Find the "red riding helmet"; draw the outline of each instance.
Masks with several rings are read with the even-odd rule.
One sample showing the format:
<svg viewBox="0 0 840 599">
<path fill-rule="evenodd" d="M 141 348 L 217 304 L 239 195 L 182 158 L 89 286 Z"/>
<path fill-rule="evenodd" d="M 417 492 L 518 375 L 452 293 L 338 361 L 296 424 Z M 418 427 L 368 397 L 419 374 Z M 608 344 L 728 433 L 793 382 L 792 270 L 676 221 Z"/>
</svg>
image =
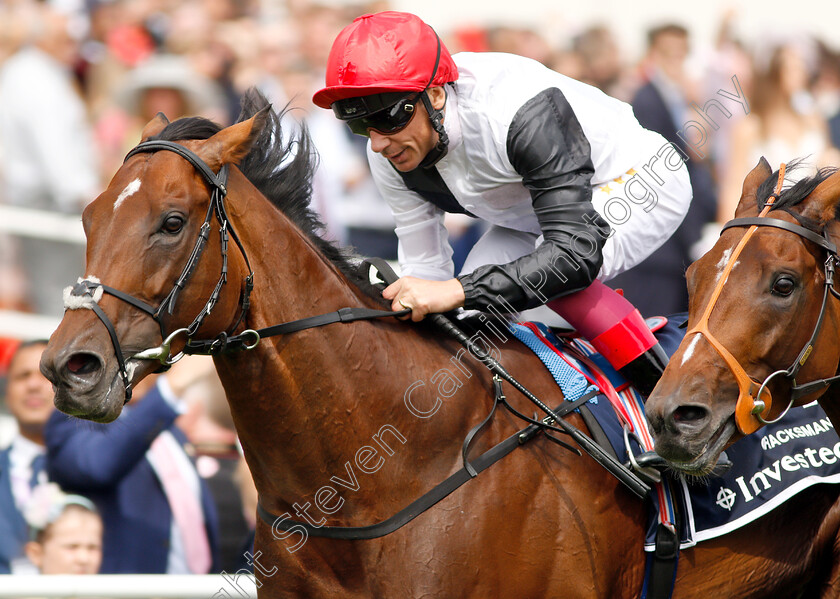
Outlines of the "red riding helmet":
<svg viewBox="0 0 840 599">
<path fill-rule="evenodd" d="M 334 42 L 329 55 L 326 72 L 326 87 L 313 95 L 313 103 L 327 109 L 337 100 L 383 93 L 421 91 L 429 87 L 441 86 L 458 79 L 458 70 L 450 54 L 431 27 L 413 14 L 391 11 L 360 16 L 341 31 Z"/>
</svg>

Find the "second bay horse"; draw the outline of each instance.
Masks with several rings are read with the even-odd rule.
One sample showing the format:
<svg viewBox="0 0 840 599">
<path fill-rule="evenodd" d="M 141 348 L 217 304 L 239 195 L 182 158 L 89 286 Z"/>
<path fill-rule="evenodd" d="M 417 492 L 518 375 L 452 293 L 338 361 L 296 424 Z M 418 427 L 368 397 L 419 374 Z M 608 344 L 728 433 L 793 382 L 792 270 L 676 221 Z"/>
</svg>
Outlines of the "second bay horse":
<svg viewBox="0 0 840 599">
<path fill-rule="evenodd" d="M 658 453 L 683 472 L 702 475 L 712 469 L 720 452 L 746 434 L 757 431 L 766 422 L 782 417 L 789 406 L 818 401 L 836 429 L 840 424 L 840 383 L 836 384 L 840 354 L 840 294 L 833 288 L 840 228 L 836 215 L 840 194 L 840 172 L 828 168 L 783 190 L 784 167 L 775 173 L 763 158 L 746 178 L 734 220 L 727 225 L 715 246 L 686 271 L 690 301 L 687 333 L 646 405 Z"/>
</svg>

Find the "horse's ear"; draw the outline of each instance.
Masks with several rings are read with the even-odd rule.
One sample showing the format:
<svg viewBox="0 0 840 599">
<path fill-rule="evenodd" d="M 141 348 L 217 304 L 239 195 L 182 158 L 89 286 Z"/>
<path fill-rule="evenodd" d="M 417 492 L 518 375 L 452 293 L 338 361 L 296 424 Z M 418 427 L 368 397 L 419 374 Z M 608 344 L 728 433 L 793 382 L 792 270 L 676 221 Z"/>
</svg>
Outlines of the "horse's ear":
<svg viewBox="0 0 840 599">
<path fill-rule="evenodd" d="M 757 191 L 759 187 L 772 173 L 772 169 L 766 159 L 762 156 L 758 163 L 747 176 L 743 183 L 741 199 L 737 207 L 735 217 L 755 216 L 757 212 Z"/>
<path fill-rule="evenodd" d="M 158 112 L 154 118 L 145 125 L 141 134 L 141 142 L 159 134 L 170 122 L 166 116 L 162 112 Z"/>
<path fill-rule="evenodd" d="M 217 133 L 204 142 L 196 153 L 204 160 L 211 169 L 216 170 L 224 164 L 236 164 L 248 154 L 253 143 L 259 135 L 268 120 L 270 106 L 266 106 L 249 119 L 226 128 Z"/>
<path fill-rule="evenodd" d="M 835 216 L 837 206 L 840 201 L 840 170 L 836 171 L 819 184 L 803 203 L 802 215 L 806 217 L 813 218 L 824 224 L 833 220 Z"/>
</svg>

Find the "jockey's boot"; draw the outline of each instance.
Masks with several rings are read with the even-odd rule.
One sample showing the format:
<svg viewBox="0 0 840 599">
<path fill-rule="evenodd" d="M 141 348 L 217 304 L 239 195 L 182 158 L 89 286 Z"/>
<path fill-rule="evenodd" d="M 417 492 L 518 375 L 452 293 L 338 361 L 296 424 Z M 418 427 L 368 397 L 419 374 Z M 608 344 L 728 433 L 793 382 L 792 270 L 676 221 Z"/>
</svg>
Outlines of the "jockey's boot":
<svg viewBox="0 0 840 599">
<path fill-rule="evenodd" d="M 620 294 L 596 280 L 589 287 L 566 296 L 549 301 L 546 305 L 565 319 L 580 335 L 589 340 L 596 350 L 606 358 L 614 368 L 644 396 L 649 395 L 660 378 L 668 360 L 664 351 L 646 324 L 638 310 Z"/>
</svg>

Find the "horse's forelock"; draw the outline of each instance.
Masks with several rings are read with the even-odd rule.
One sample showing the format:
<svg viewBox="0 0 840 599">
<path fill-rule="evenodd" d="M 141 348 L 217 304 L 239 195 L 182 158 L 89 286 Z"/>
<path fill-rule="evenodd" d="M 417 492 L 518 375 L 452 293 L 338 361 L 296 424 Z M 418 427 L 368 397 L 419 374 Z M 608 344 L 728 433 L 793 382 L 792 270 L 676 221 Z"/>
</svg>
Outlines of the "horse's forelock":
<svg viewBox="0 0 840 599">
<path fill-rule="evenodd" d="M 352 253 L 325 240 L 322 235 L 326 228 L 318 215 L 311 207 L 312 183 L 318 160 L 317 154 L 305 123 L 300 123 L 290 135 L 282 124 L 291 122 L 285 118 L 289 111 L 288 107 L 279 111 L 269 110 L 264 127 L 252 144 L 250 152 L 238 163 L 239 169 L 266 198 L 308 236 L 321 253 L 362 290 L 375 297 L 380 296 L 360 274 L 355 264 L 358 260 Z M 208 139 L 223 129 L 219 125 L 208 119 L 200 117 L 186 117 L 172 122 L 151 139 L 172 141 Z M 241 110 L 236 123 L 245 121 L 272 104 L 256 88 L 250 88 L 241 98 Z"/>
<path fill-rule="evenodd" d="M 185 117 L 169 123 L 160 133 L 150 138 L 150 140 L 178 141 L 185 140 L 203 140 L 208 139 L 220 131 L 223 128 L 211 120 L 201 117 Z"/>
<path fill-rule="evenodd" d="M 773 204 L 771 211 L 780 210 L 787 212 L 796 218 L 801 225 L 816 232 L 821 232 L 823 225 L 818 219 L 808 217 L 803 214 L 807 205 L 806 200 L 811 196 L 818 186 L 835 173 L 838 169 L 834 167 L 821 167 L 814 175 L 800 179 L 788 188 L 784 189 L 780 195 Z M 757 191 L 759 211 L 763 209 L 772 194 L 773 196 L 778 180 L 780 170 L 776 170 L 763 181 Z M 797 159 L 787 164 L 785 171 L 786 175 L 803 167 L 804 159 Z M 834 219 L 840 219 L 840 205 L 834 215 Z"/>
<path fill-rule="evenodd" d="M 774 203 L 772 210 L 787 208 L 799 205 L 809 197 L 818 186 L 838 170 L 836 167 L 822 167 L 814 175 L 800 179 L 788 188 L 783 190 L 780 196 Z M 774 193 L 779 175 L 778 168 L 762 182 L 757 191 L 757 197 L 760 203 L 760 210 L 764 207 L 770 196 Z M 804 159 L 798 159 L 787 163 L 785 173 L 787 175 L 803 167 Z"/>
</svg>

